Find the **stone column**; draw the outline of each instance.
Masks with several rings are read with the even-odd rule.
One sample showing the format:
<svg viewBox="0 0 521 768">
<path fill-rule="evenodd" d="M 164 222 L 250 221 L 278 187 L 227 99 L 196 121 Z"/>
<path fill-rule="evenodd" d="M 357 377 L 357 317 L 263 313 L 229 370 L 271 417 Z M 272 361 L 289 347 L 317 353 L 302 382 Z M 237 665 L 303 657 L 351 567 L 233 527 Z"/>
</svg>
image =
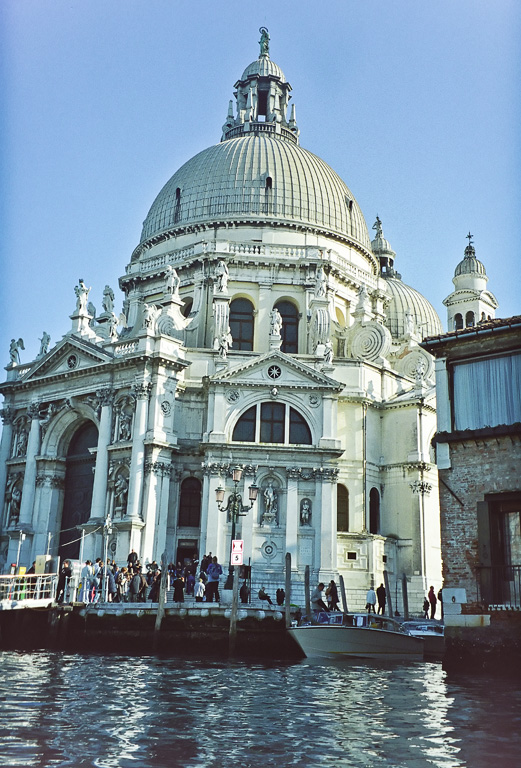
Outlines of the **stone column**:
<svg viewBox="0 0 521 768">
<path fill-rule="evenodd" d="M 168 512 L 168 503 L 171 467 L 170 463 L 159 460 L 145 462 L 145 473 L 148 479 L 146 485 L 146 498 L 143 508 L 143 517 L 146 524 L 141 546 L 141 554 L 143 559 L 156 559 L 158 562 L 164 550 L 166 539 L 166 531 Z"/>
<path fill-rule="evenodd" d="M 106 505 L 109 461 L 108 448 L 111 441 L 112 413 L 112 406 L 114 399 L 115 391 L 109 388 L 106 388 L 96 393 L 101 405 L 100 427 L 99 430 L 92 498 L 90 519 L 104 519 L 106 512 Z"/>
<path fill-rule="evenodd" d="M 228 553 L 224 552 L 225 534 L 226 512 L 221 512 L 218 508 L 215 493 L 218 486 L 222 484 L 226 491 L 224 504 L 231 492 L 230 486 L 226 487 L 226 482 L 229 468 L 227 464 L 221 464 L 217 462 L 208 462 L 203 465 L 204 475 L 201 526 L 201 549 L 205 551 L 200 554 L 206 554 L 210 551 L 220 559 L 221 564 L 228 563 Z"/>
<path fill-rule="evenodd" d="M 338 469 L 334 468 L 326 468 L 319 470 L 321 496 L 320 544 L 320 574 L 322 579 L 330 579 L 332 574 L 337 570 L 337 547 L 336 514 L 337 507 L 336 498 L 336 485 L 338 473 Z"/>
<path fill-rule="evenodd" d="M 151 384 L 139 383 L 134 388 L 133 393 L 136 398 L 136 408 L 134 421 L 128 497 L 127 516 L 133 518 L 139 518 L 141 514 L 141 504 L 143 492 L 144 472 L 144 462 L 145 450 L 144 443 L 147 429 L 148 415 L 148 407 L 151 388 Z"/>
<path fill-rule="evenodd" d="M 24 526 L 32 527 L 32 520 L 36 486 L 37 467 L 36 460 L 40 445 L 40 425 L 39 404 L 36 402 L 32 402 L 28 409 L 28 414 L 31 419 L 31 424 L 27 447 L 25 470 L 20 509 L 19 526 L 22 530 Z"/>
<path fill-rule="evenodd" d="M 7 406 L 0 410 L 0 416 L 3 422 L 3 426 L 0 447 L 0 500 L 5 499 L 7 476 L 7 466 L 6 462 L 10 458 L 10 454 L 12 442 L 14 412 L 11 407 Z"/>
<path fill-rule="evenodd" d="M 300 473 L 298 469 L 291 468 L 287 470 L 287 499 L 286 522 L 286 553 L 291 553 L 292 570 L 296 570 L 298 561 L 297 552 L 298 537 L 299 517 L 298 490 L 298 478 Z"/>
</svg>

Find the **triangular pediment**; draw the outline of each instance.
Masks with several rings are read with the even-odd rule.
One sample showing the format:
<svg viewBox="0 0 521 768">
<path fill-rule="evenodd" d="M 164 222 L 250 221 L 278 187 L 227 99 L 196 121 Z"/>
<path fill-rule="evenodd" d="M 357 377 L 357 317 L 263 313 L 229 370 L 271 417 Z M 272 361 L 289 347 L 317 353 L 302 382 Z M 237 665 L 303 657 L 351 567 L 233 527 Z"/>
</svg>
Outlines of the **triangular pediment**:
<svg viewBox="0 0 521 768">
<path fill-rule="evenodd" d="M 278 388 L 328 390 L 338 392 L 343 389 L 344 385 L 303 362 L 279 351 L 272 351 L 266 354 L 254 358 L 245 363 L 233 365 L 228 358 L 229 365 L 226 369 L 217 373 L 210 378 L 210 382 L 214 384 L 231 384 L 245 386 L 265 386 L 270 385 Z"/>
<path fill-rule="evenodd" d="M 28 372 L 24 375 L 23 380 L 28 381 L 39 379 L 50 376 L 60 375 L 80 370 L 84 370 L 108 363 L 114 359 L 111 353 L 86 340 L 71 336 L 67 336 L 62 340 L 42 358 L 34 362 Z"/>
</svg>

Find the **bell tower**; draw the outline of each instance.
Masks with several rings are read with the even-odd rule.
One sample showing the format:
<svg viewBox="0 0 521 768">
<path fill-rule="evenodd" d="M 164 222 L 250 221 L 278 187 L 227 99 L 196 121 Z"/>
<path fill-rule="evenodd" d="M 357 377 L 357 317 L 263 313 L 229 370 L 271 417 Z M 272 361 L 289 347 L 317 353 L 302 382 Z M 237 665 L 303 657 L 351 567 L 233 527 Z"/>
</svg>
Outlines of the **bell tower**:
<svg viewBox="0 0 521 768">
<path fill-rule="evenodd" d="M 486 289 L 488 279 L 484 265 L 477 259 L 470 232 L 467 236 L 469 243 L 465 248 L 463 260 L 456 267 L 453 279 L 455 290 L 443 302 L 447 309 L 447 329 L 451 331 L 474 326 L 481 322 L 485 322 L 494 318 L 498 303 L 494 295 Z"/>
</svg>

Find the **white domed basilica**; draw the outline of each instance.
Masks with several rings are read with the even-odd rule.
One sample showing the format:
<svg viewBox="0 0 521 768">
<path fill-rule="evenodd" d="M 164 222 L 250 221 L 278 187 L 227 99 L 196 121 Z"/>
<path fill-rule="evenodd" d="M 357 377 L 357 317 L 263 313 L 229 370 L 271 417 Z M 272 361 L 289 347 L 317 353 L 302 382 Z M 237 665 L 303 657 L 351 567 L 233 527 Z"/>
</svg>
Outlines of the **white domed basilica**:
<svg viewBox="0 0 521 768">
<path fill-rule="evenodd" d="M 395 255 L 376 216 L 374 240 L 351 190 L 325 162 L 301 146 L 290 84 L 270 57 L 268 32 L 262 31 L 260 55 L 236 82 L 219 143 L 200 152 L 177 171 L 158 194 L 144 222 L 142 236 L 120 281 L 124 311 L 109 286 L 104 287 L 103 312 L 96 316 L 88 299 L 92 277 L 78 282 L 71 329 L 51 350 L 44 338 L 38 359 L 23 365 L 14 346 L 3 392 L 2 479 L 5 489 L 0 546 L 1 568 L 15 561 L 23 530 L 22 561 L 28 564 L 40 553 L 79 558 L 102 556 L 105 543 L 116 561 L 124 563 L 132 547 L 145 563 L 166 553 L 170 562 L 210 552 L 227 568 L 232 538 L 242 539 L 254 586 L 283 587 L 285 555 L 290 552 L 294 583 L 303 583 L 306 565 L 314 581 L 344 578 L 350 608 L 363 607 L 368 586 L 381 584 L 386 570 L 393 595 L 405 573 L 415 607 L 429 585 L 441 586 L 439 511 L 436 468 L 429 447 L 435 428 L 434 359 L 418 345 L 423 337 L 443 332 L 434 308 L 395 271 Z"/>
</svg>

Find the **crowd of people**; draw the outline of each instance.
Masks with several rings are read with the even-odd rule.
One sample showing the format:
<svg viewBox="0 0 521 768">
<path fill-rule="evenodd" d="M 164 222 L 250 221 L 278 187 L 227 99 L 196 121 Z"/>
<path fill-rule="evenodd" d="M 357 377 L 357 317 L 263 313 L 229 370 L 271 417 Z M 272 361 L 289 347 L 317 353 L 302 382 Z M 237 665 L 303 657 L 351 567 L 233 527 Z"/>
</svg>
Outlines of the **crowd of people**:
<svg viewBox="0 0 521 768">
<path fill-rule="evenodd" d="M 80 602 L 95 603 L 101 600 L 111 602 L 158 602 L 162 573 L 161 568 L 155 560 L 143 566 L 137 554 L 133 548 L 127 557 L 127 566 L 118 566 L 115 561 L 108 558 L 105 565 L 100 557 L 93 562 L 87 559 L 81 570 L 78 598 Z M 183 564 L 170 562 L 167 567 L 166 582 L 166 590 L 173 590 L 173 602 L 184 602 L 185 595 L 193 596 L 196 602 L 220 602 L 219 583 L 223 570 L 216 557 L 209 553 L 199 561 L 196 554 Z M 57 602 L 63 602 L 66 594 L 66 587 L 72 574 L 70 561 L 65 560 L 60 573 L 57 591 Z"/>
<path fill-rule="evenodd" d="M 93 564 L 89 559 L 83 565 L 77 599 L 85 603 L 95 603 L 101 600 L 112 602 L 158 602 L 162 575 L 161 569 L 155 560 L 143 567 L 136 552 L 132 549 L 128 556 L 126 566 L 119 566 L 109 558 L 105 564 L 98 557 Z M 219 583 L 224 570 L 211 552 L 199 561 L 196 554 L 183 564 L 170 562 L 167 567 L 166 590 L 173 590 L 173 602 L 183 603 L 186 596 L 192 596 L 196 602 L 220 602 Z M 311 595 L 311 607 L 313 611 L 340 611 L 338 589 L 333 578 L 326 588 L 323 582 L 318 583 Z M 375 591 L 371 586 L 367 592 L 365 611 L 385 615 L 386 603 L 386 589 L 382 583 Z M 443 618 L 442 589 L 436 595 L 432 585 L 423 604 L 423 618 L 435 619 L 437 602 L 441 604 L 441 618 Z M 59 576 L 56 599 L 59 604 L 65 600 L 69 581 L 72 573 L 70 560 L 65 560 Z M 238 593 L 242 604 L 250 603 L 250 589 L 245 578 Z M 259 600 L 274 608 L 273 601 L 263 585 L 258 592 Z M 285 604 L 285 591 L 280 587 L 276 592 L 276 603 L 279 607 Z M 326 601 L 322 598 L 324 589 Z"/>
</svg>

